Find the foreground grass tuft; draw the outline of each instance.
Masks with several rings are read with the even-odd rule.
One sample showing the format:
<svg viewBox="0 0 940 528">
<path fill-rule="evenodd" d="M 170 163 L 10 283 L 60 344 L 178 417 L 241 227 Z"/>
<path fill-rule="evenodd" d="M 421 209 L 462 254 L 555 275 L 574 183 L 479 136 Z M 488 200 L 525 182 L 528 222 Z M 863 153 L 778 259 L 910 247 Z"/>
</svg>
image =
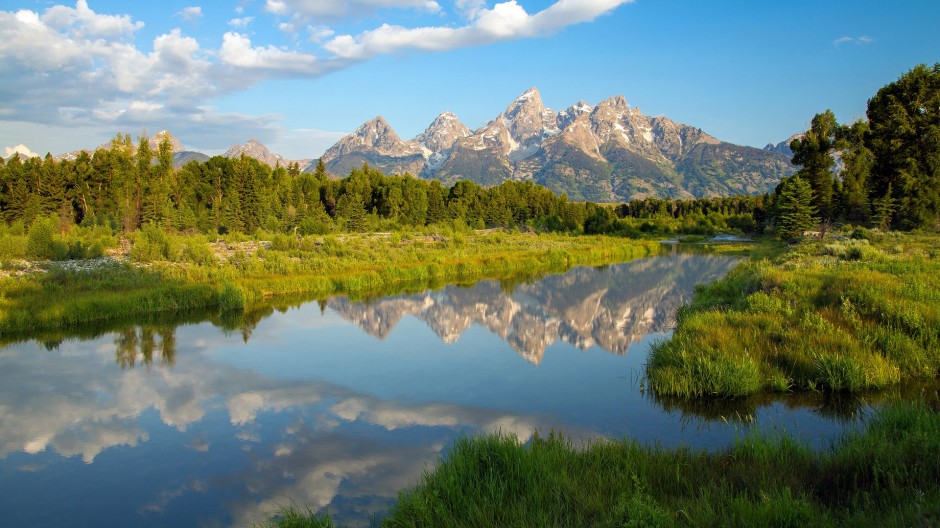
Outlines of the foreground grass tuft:
<svg viewBox="0 0 940 528">
<path fill-rule="evenodd" d="M 880 389 L 903 380 L 936 376 L 940 371 L 940 261 L 936 257 L 940 244 L 938 236 L 891 233 L 860 240 L 806 241 L 777 258 L 746 262 L 720 282 L 698 288 L 692 305 L 679 311 L 674 338 L 653 346 L 647 368 L 650 389 L 658 393 L 688 398 L 706 396 L 743 396 L 761 391 L 820 390 L 856 392 L 869 389 Z"/>
<path fill-rule="evenodd" d="M 387 528 L 448 527 L 722 527 L 935 526 L 940 520 L 940 414 L 926 403 L 890 403 L 859 432 L 850 433 L 828 449 L 816 451 L 784 434 L 747 433 L 731 447 L 714 452 L 641 445 L 632 441 L 604 441 L 578 447 L 557 434 L 533 440 L 526 445 L 508 435 L 491 435 L 457 440 L 450 453 L 412 489 L 402 492 L 382 526 Z M 308 512 L 309 527 L 324 519 Z"/>
</svg>

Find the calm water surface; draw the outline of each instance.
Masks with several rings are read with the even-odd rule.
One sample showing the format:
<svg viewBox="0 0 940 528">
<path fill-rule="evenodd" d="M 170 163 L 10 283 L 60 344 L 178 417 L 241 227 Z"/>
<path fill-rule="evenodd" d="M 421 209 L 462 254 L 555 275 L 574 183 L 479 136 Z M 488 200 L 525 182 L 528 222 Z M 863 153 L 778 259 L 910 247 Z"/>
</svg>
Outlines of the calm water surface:
<svg viewBox="0 0 940 528">
<path fill-rule="evenodd" d="M 643 394 L 641 376 L 650 343 L 668 334 L 676 308 L 690 300 L 695 284 L 717 280 L 737 263 L 729 257 L 679 253 L 600 268 L 578 268 L 531 283 L 513 285 L 494 281 L 360 302 L 339 298 L 309 303 L 236 322 L 131 325 L 93 337 L 14 344 L 0 350 L 0 508 L 5 526 L 246 526 L 266 517 L 276 506 L 293 503 L 327 508 L 342 521 L 361 525 L 386 509 L 399 490 L 413 484 L 460 435 L 501 430 L 527 441 L 536 429 L 562 431 L 573 438 L 626 437 L 668 445 L 724 446 L 751 427 L 786 431 L 822 446 L 848 428 L 858 427 L 857 406 L 823 401 L 749 401 L 689 408 Z"/>
</svg>

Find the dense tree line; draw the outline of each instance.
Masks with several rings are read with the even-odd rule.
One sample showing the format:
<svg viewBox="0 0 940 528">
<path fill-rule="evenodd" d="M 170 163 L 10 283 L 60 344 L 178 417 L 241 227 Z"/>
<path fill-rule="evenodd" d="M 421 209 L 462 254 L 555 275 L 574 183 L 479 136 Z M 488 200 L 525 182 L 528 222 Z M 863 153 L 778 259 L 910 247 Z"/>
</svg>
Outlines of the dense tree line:
<svg viewBox="0 0 940 528">
<path fill-rule="evenodd" d="M 234 158 L 214 157 L 203 163 L 191 162 L 177 170 L 173 168 L 170 141 L 164 140 L 154 152 L 147 137 L 140 137 L 136 146 L 127 135 L 118 135 L 109 146 L 90 154 L 82 151 L 75 160 L 57 161 L 50 156 L 21 160 L 17 155 L 6 162 L 0 161 L 0 216 L 9 225 L 30 226 L 36 218 L 58 217 L 60 228 L 70 225 L 106 226 L 116 231 L 130 232 L 149 225 L 172 231 L 211 233 L 239 232 L 252 234 L 260 229 L 270 232 L 314 234 L 336 230 L 355 231 L 415 227 L 458 221 L 472 227 L 526 227 L 553 230 L 579 230 L 594 205 L 574 203 L 530 182 L 507 182 L 489 189 L 464 180 L 446 189 L 440 182 L 418 179 L 411 176 L 387 176 L 365 165 L 339 181 L 328 178 L 321 162 L 313 174 L 302 173 L 297 164 L 272 168 L 250 157 Z"/>
<path fill-rule="evenodd" d="M 767 201 L 767 225 L 786 238 L 798 234 L 821 221 L 842 222 L 888 228 L 940 230 L 940 62 L 931 68 L 921 64 L 881 89 L 868 101 L 867 118 L 848 125 L 837 123 L 834 114 L 828 110 L 815 116 L 803 137 L 792 142 L 793 163 L 801 167 L 797 174 L 783 180 Z"/>
</svg>

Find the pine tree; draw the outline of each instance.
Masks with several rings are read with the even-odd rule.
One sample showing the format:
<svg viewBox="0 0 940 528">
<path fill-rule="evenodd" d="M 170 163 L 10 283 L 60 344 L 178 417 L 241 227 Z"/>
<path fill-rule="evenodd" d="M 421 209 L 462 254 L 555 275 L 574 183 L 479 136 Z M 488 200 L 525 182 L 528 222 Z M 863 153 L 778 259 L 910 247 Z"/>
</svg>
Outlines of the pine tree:
<svg viewBox="0 0 940 528">
<path fill-rule="evenodd" d="M 840 127 L 837 148 L 842 151 L 842 160 L 844 164 L 844 168 L 841 173 L 842 179 L 838 202 L 842 217 L 851 222 L 864 223 L 868 221 L 871 214 L 869 199 L 870 172 L 874 161 L 872 153 L 865 144 L 865 139 L 870 130 L 867 122 L 860 120 L 850 126 Z"/>
<path fill-rule="evenodd" d="M 890 194 L 897 199 L 897 216 L 900 227 L 940 229 L 940 62 L 930 68 L 921 64 L 883 88 L 869 101 L 867 113 L 871 128 L 869 145 L 874 157 L 872 172 L 872 196 L 883 199 Z"/>
<path fill-rule="evenodd" d="M 815 216 L 816 210 L 812 204 L 813 198 L 813 191 L 809 183 L 797 174 L 783 180 L 778 188 L 778 193 L 776 201 L 777 217 L 777 234 L 782 239 L 787 240 L 801 236 L 805 231 L 815 226 L 818 220 Z"/>
<path fill-rule="evenodd" d="M 795 153 L 791 162 L 802 167 L 799 172 L 800 177 L 809 183 L 811 188 L 817 209 L 823 217 L 832 218 L 835 211 L 833 207 L 834 181 L 833 171 L 834 163 L 832 155 L 835 146 L 837 126 L 834 114 L 829 110 L 813 117 L 810 129 L 806 131 L 802 139 L 796 139 L 791 144 L 791 150 Z"/>
</svg>

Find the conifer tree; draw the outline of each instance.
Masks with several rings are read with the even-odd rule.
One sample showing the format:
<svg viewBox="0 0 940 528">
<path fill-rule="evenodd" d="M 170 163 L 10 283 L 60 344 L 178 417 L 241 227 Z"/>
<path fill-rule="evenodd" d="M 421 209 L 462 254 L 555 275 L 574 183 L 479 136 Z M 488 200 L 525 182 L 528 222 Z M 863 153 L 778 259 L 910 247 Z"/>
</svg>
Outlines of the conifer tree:
<svg viewBox="0 0 940 528">
<path fill-rule="evenodd" d="M 833 207 L 834 183 L 833 169 L 834 163 L 832 156 L 836 139 L 837 124 L 834 115 L 829 109 L 813 118 L 810 129 L 806 131 L 802 139 L 795 139 L 790 146 L 794 154 L 792 162 L 802 167 L 799 172 L 800 177 L 809 183 L 818 212 L 825 218 L 832 218 L 835 211 Z"/>
<path fill-rule="evenodd" d="M 815 216 L 816 210 L 812 203 L 813 199 L 813 191 L 809 183 L 798 174 L 783 180 L 778 188 L 776 203 L 777 215 L 777 233 L 780 238 L 786 240 L 801 236 L 805 231 L 815 226 L 818 220 Z"/>
<path fill-rule="evenodd" d="M 897 203 L 897 217 L 901 228 L 923 227 L 940 230 L 940 62 L 930 68 L 921 64 L 883 88 L 869 101 L 867 113 L 871 128 L 869 145 L 874 157 L 872 172 L 872 195 L 884 201 L 889 189 Z"/>
</svg>

